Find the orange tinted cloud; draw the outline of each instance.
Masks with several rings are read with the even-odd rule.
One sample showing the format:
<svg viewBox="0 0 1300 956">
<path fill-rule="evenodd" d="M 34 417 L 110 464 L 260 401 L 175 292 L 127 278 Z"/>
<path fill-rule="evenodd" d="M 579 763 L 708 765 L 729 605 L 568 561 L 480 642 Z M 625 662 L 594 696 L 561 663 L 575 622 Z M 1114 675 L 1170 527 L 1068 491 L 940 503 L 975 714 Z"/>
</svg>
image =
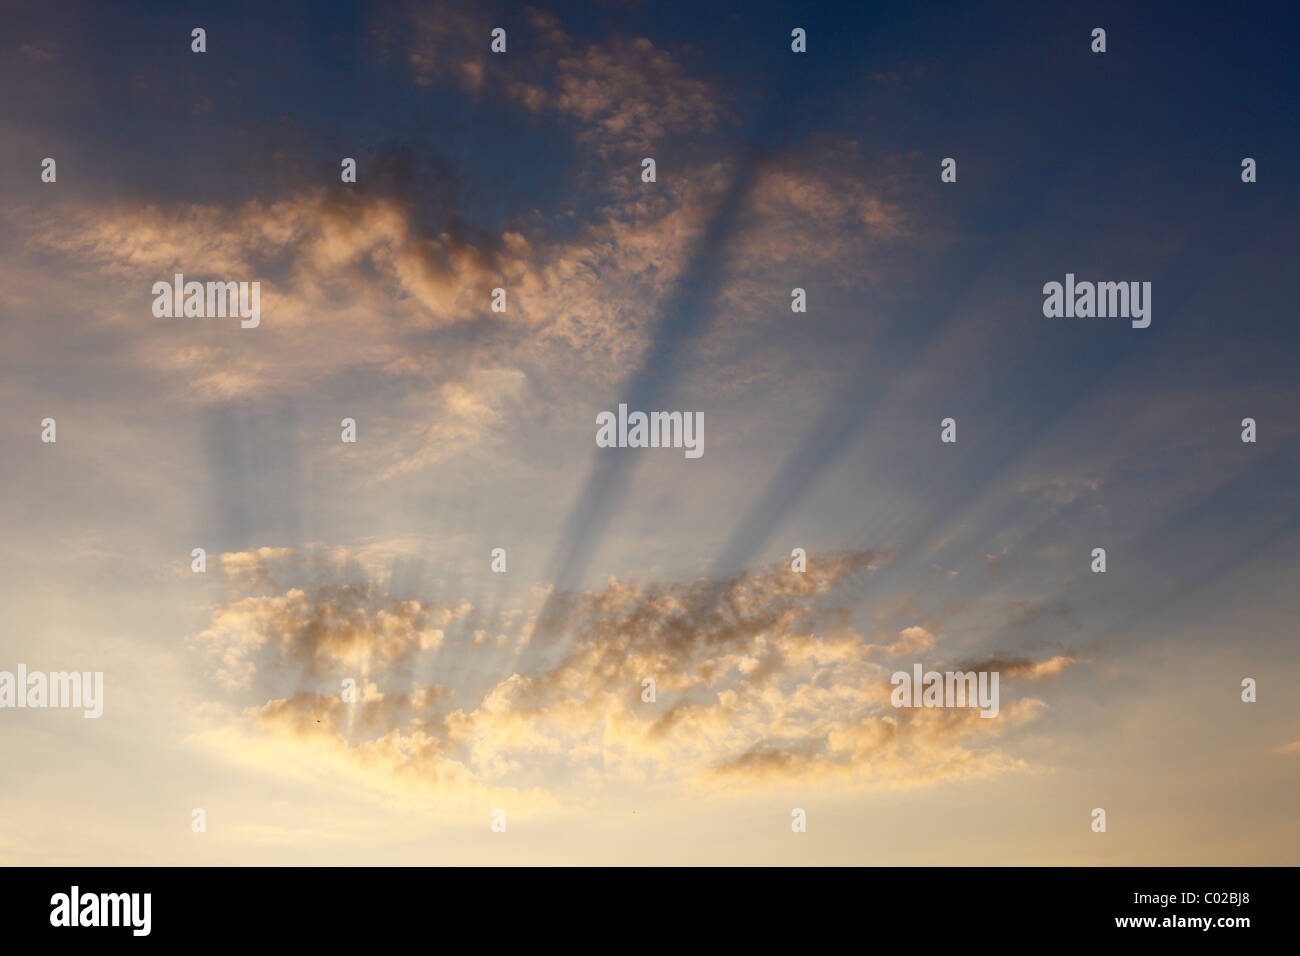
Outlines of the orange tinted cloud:
<svg viewBox="0 0 1300 956">
<path fill-rule="evenodd" d="M 813 779 L 850 786 L 912 786 L 950 777 L 999 773 L 1025 766 L 998 744 L 1005 731 L 1037 718 L 1047 704 L 1031 697 L 1003 703 L 1003 720 L 982 719 L 974 709 L 896 710 L 889 704 L 889 670 L 878 653 L 942 652 L 942 640 L 921 627 L 907 627 L 891 645 L 870 644 L 845 617 L 884 558 L 870 551 L 819 555 L 805 574 L 781 565 L 720 580 L 643 583 L 612 580 L 600 590 L 561 596 L 554 614 L 534 630 L 534 616 L 480 611 L 467 602 L 432 602 L 392 597 L 370 582 L 290 584 L 307 571 L 295 555 L 278 552 L 226 556 L 223 563 L 240 589 L 274 591 L 234 597 L 214 612 L 213 624 L 194 641 L 216 657 L 225 693 L 267 695 L 241 718 L 271 735 L 326 744 L 343 757 L 378 772 L 431 781 L 473 781 L 483 787 L 541 785 L 553 792 L 625 780 L 698 788 L 766 786 Z M 1032 679 L 1060 672 L 1073 658 L 1063 656 L 1040 662 L 1003 662 L 1010 676 Z M 472 686 L 411 681 L 412 673 L 441 674 L 453 661 L 461 678 L 474 673 Z M 358 700 L 344 704 L 335 688 L 349 675 L 357 680 Z M 287 679 L 301 684 L 304 673 L 311 688 L 277 693 Z M 493 633 L 504 639 L 487 651 L 480 638 Z M 655 701 L 643 700 L 647 678 L 655 683 Z"/>
</svg>

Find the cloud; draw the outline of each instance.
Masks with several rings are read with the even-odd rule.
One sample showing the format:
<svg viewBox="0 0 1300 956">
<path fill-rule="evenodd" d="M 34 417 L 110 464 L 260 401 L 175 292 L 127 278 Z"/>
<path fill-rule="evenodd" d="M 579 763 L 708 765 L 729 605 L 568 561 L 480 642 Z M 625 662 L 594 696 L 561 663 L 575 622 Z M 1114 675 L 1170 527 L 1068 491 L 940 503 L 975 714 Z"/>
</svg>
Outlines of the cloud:
<svg viewBox="0 0 1300 956">
<path fill-rule="evenodd" d="M 0 275 L 0 304 L 19 317 L 9 341 L 13 362 L 38 371 L 49 356 L 56 323 L 39 321 L 51 301 L 68 301 L 59 336 L 95 329 L 105 341 L 101 362 L 90 361 L 79 382 L 104 402 L 151 401 L 220 408 L 253 402 L 311 402 L 327 388 L 363 426 L 367 466 L 347 475 L 360 485 L 401 479 L 476 450 L 500 447 L 558 409 L 588 421 L 592 394 L 611 393 L 625 383 L 689 373 L 661 360 L 688 337 L 665 328 L 700 333 L 699 350 L 717 359 L 694 385 L 700 395 L 733 398 L 762 391 L 781 370 L 751 348 L 728 349 L 769 313 L 770 273 L 816 239 L 818 267 L 853 282 L 863 253 L 907 232 L 898 203 L 865 187 L 851 148 L 819 143 L 803 157 L 678 159 L 674 173 L 646 191 L 635 180 L 599 189 L 581 209 L 522 214 L 489 230 L 468 226 L 442 198 L 436 202 L 401 174 L 396 157 L 382 153 L 357 188 L 306 188 L 278 197 L 205 202 L 73 201 L 13 207 L 2 217 L 10 246 L 27 256 Z M 573 42 L 551 17 L 533 12 L 524 26 L 535 42 L 519 43 L 505 60 L 536 81 L 527 97 L 558 131 L 587 145 L 579 152 L 608 184 L 610 164 L 590 142 L 642 144 L 636 137 L 687 136 L 713 130 L 723 121 L 719 99 L 669 54 L 643 39 L 614 39 L 587 48 Z M 260 282 L 262 323 L 255 331 L 222 320 L 154 318 L 148 289 L 179 272 L 189 279 Z M 446 69 L 461 82 L 490 84 L 509 64 L 478 74 L 454 64 L 457 56 L 486 57 L 488 26 L 456 10 L 419 7 L 412 45 L 438 55 L 413 53 L 413 69 L 430 80 Z M 507 289 L 507 312 L 490 311 L 491 289 Z M 709 231 L 719 207 L 732 208 L 725 229 Z M 329 461 L 344 464 L 347 448 L 329 449 Z"/>
<path fill-rule="evenodd" d="M 529 237 L 511 227 L 477 241 L 424 223 L 410 200 L 377 193 L 306 191 L 275 201 L 253 200 L 233 206 L 207 204 L 64 203 L 53 209 L 16 208 L 5 216 L 7 230 L 46 268 L 93 277 L 97 293 L 85 322 L 107 323 L 123 359 L 146 371 L 171 377 L 180 400 L 208 402 L 309 390 L 324 376 L 354 369 L 442 385 L 468 366 L 468 375 L 537 365 L 563 379 L 578 374 L 603 379 L 624 373 L 644 346 L 655 303 L 685 264 L 690 242 L 701 228 L 699 208 L 713 182 L 708 179 L 663 190 L 657 198 L 601 209 L 571 237 L 557 241 L 540 228 Z M 262 325 L 241 335 L 218 320 L 157 319 L 150 310 L 152 284 L 180 272 L 189 280 L 260 281 Z M 18 297 L 27 282 L 6 283 L 7 307 L 26 313 L 38 304 Z M 496 286 L 507 289 L 507 311 L 491 312 L 491 292 Z M 454 388 L 442 396 L 450 407 L 464 407 Z M 23 332 L 35 338 L 45 327 L 35 323 Z M 465 332 L 474 325 L 490 328 L 484 335 Z"/>
<path fill-rule="evenodd" d="M 1033 661 L 1023 658 L 1009 658 L 996 656 L 960 666 L 959 670 L 998 671 L 1004 679 L 1038 680 L 1059 675 L 1069 667 L 1078 662 L 1078 657 L 1071 652 L 1054 656 L 1044 661 Z"/>
<path fill-rule="evenodd" d="M 507 54 L 490 53 L 490 33 L 497 23 L 443 2 L 412 6 L 406 60 L 417 83 L 424 85 L 447 79 L 475 96 L 489 91 L 529 114 L 551 113 L 579 124 L 578 138 L 603 158 L 616 151 L 647 150 L 671 137 L 712 132 L 719 125 L 724 97 L 717 88 L 687 75 L 672 55 L 644 37 L 611 36 L 598 43 L 585 44 L 566 33 L 553 15 L 533 10 L 524 22 L 507 30 Z"/>
<path fill-rule="evenodd" d="M 559 60 L 554 108 L 593 127 L 587 137 L 609 152 L 614 145 L 644 150 L 663 145 L 666 136 L 711 132 L 718 123 L 720 94 L 704 83 L 685 76 L 672 57 L 644 37 L 630 40 L 616 38 L 606 45 L 588 47 L 583 53 Z"/>
<path fill-rule="evenodd" d="M 904 629 L 899 634 L 898 639 L 887 647 L 887 654 L 893 658 L 920 655 L 935 645 L 936 637 L 921 626 L 912 626 Z"/>
<path fill-rule="evenodd" d="M 343 311 L 337 300 L 353 301 L 368 289 L 381 289 L 392 299 L 409 302 L 398 310 L 408 320 L 430 328 L 487 315 L 489 289 L 514 265 L 511 236 L 503 236 L 499 255 L 445 233 L 430 235 L 418 227 L 405 204 L 391 197 L 343 192 L 306 192 L 278 201 L 253 200 L 231 207 L 205 204 L 66 206 L 39 215 L 29 243 L 45 252 L 69 256 L 94 265 L 105 274 L 156 281 L 184 271 L 188 278 L 257 279 L 263 283 L 263 310 L 280 329 L 302 330 Z M 291 265 L 273 280 L 268 275 L 274 262 L 287 257 Z M 366 280 L 364 271 L 373 270 L 375 279 Z"/>
<path fill-rule="evenodd" d="M 192 640 L 206 649 L 216 661 L 215 679 L 229 689 L 249 687 L 257 673 L 270 666 L 273 678 L 291 669 L 312 675 L 341 674 L 364 675 L 373 667 L 381 670 L 418 652 L 436 652 L 444 639 L 444 628 L 464 621 L 472 606 L 465 602 L 452 604 L 393 599 L 370 584 L 320 583 L 306 588 L 294 586 L 278 594 L 252 594 L 227 602 L 214 612 L 210 626 Z M 241 589 L 258 590 L 275 587 L 267 565 L 267 557 L 284 558 L 288 553 L 285 549 L 266 549 L 222 556 L 222 566 L 230 582 Z"/>
<path fill-rule="evenodd" d="M 782 564 L 717 580 L 631 582 L 613 579 L 596 591 L 560 595 L 546 624 L 532 628 L 542 594 L 533 594 L 531 606 L 508 612 L 479 610 L 468 602 L 395 597 L 367 580 L 329 580 L 320 563 L 276 549 L 222 557 L 233 593 L 193 642 L 217 660 L 216 677 L 227 706 L 250 695 L 262 702 L 242 705 L 241 730 L 325 746 L 370 774 L 403 776 L 428 786 L 541 787 L 553 794 L 630 780 L 705 791 L 819 780 L 849 786 L 913 786 L 947 778 L 1005 772 L 1025 765 L 997 744 L 1007 729 L 1035 719 L 1046 703 L 1028 698 L 1003 703 L 1004 720 L 985 720 L 972 710 L 896 710 L 889 705 L 889 667 L 875 657 L 941 648 L 942 641 L 925 627 L 906 626 L 889 645 L 869 644 L 853 625 L 851 611 L 884 557 L 871 551 L 821 555 L 801 574 Z M 992 661 L 1010 675 L 1032 680 L 1060 672 L 1074 658 L 1061 655 L 1046 661 Z M 339 699 L 340 679 L 351 675 L 362 692 L 354 704 Z M 412 674 L 458 674 L 454 685 L 415 680 Z M 502 634 L 505 642 L 488 648 L 478 639 L 484 634 Z M 642 700 L 646 679 L 655 681 L 655 702 Z"/>
</svg>

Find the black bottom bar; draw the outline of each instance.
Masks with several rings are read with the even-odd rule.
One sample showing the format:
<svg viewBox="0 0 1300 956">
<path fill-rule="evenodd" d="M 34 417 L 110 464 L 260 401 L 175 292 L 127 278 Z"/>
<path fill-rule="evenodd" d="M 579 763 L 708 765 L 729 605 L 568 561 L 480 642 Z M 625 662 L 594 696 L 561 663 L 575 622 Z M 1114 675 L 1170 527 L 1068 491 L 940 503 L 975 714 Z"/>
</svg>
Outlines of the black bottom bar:
<svg viewBox="0 0 1300 956">
<path fill-rule="evenodd" d="M 52 943 L 75 934 L 79 943 L 160 941 L 333 943 L 356 938 L 374 944 L 455 929 L 457 939 L 495 945 L 514 939 L 540 946 L 548 935 L 605 949 L 612 945 L 696 946 L 710 939 L 733 946 L 750 937 L 766 946 L 829 944 L 845 936 L 872 945 L 888 938 L 906 949 L 929 943 L 944 947 L 1020 941 L 1031 943 L 1096 936 L 1178 946 L 1205 941 L 1227 946 L 1265 930 L 1277 934 L 1289 928 L 1295 870 L 1283 868 L 1085 868 L 729 869 L 507 870 L 500 869 L 341 868 L 11 868 L 4 871 L 0 915 L 6 941 L 35 938 Z"/>
</svg>

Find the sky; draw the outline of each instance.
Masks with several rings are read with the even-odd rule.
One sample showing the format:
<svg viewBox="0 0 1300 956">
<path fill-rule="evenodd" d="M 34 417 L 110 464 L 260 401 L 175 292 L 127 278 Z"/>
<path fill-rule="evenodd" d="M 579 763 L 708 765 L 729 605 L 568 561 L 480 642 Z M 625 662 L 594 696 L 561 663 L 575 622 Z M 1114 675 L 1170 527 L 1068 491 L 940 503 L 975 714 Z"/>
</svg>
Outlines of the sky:
<svg viewBox="0 0 1300 956">
<path fill-rule="evenodd" d="M 0 708 L 0 863 L 45 865 L 1271 865 L 1300 863 L 1298 375 L 1296 12 L 1280 7 L 804 4 L 36 3 L 0 4 L 0 603 L 0 671 L 103 672 L 103 716 L 68 708 Z M 891 675 L 914 668 L 1000 673 L 1000 712 L 893 706 Z M 1044 284 L 1076 280 L 1150 283 L 1150 323 L 1044 315 Z M 620 407 L 702 415 L 704 450 L 597 446 L 597 416 Z M 261 320 L 156 314 L 155 282 L 259 282 Z"/>
</svg>

